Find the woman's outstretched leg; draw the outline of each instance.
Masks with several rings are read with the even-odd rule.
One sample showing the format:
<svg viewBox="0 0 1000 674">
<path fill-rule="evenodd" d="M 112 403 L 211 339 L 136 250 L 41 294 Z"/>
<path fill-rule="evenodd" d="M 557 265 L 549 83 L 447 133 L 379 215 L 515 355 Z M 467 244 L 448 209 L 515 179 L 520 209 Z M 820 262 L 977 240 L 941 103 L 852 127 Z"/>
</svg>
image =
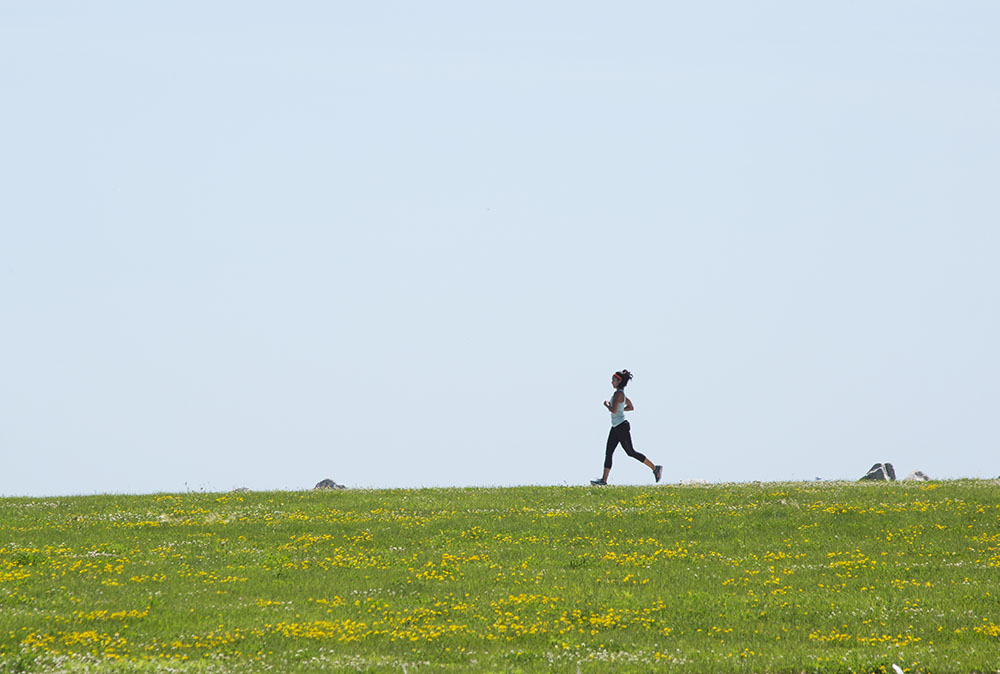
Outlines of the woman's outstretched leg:
<svg viewBox="0 0 1000 674">
<path fill-rule="evenodd" d="M 616 433 L 616 429 L 612 428 L 609 433 L 606 445 L 606 452 L 601 482 L 606 483 L 611 471 L 613 460 L 613 454 L 619 443 L 619 439 Z"/>
</svg>

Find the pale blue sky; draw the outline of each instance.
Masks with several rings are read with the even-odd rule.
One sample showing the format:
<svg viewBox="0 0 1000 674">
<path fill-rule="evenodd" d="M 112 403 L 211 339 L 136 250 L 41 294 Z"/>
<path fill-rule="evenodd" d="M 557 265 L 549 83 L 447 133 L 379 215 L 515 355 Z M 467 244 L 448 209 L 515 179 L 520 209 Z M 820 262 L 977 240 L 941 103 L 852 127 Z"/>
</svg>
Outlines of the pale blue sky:
<svg viewBox="0 0 1000 674">
<path fill-rule="evenodd" d="M 308 488 L 325 476 L 356 487 L 584 483 L 601 472 L 612 370 L 630 368 L 634 444 L 665 468 L 665 482 L 857 478 L 876 460 L 939 477 L 1000 475 L 1000 270 L 1000 4 L 993 2 L 708 2 L 702 3 L 460 2 L 0 2 L 0 354 L 0 495 Z M 645 485 L 649 472 L 618 451 L 612 482 Z"/>
</svg>

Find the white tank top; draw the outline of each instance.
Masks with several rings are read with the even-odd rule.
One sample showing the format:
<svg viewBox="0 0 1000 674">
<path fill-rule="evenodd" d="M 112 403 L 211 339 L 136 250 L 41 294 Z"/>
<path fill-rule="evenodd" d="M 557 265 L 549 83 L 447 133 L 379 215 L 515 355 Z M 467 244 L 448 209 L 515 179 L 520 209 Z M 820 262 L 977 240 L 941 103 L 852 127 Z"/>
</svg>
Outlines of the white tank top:
<svg viewBox="0 0 1000 674">
<path fill-rule="evenodd" d="M 624 415 L 625 399 L 623 390 L 622 389 L 623 397 L 621 402 L 617 405 L 614 404 L 614 395 L 620 390 L 616 389 L 611 398 L 611 422 L 612 428 L 621 424 L 626 420 Z"/>
</svg>

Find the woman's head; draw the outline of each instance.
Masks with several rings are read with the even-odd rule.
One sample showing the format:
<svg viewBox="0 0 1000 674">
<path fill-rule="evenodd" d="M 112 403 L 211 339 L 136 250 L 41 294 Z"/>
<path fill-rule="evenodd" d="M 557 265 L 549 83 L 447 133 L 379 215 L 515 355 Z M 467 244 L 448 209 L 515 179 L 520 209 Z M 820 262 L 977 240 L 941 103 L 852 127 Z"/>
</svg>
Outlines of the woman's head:
<svg viewBox="0 0 1000 674">
<path fill-rule="evenodd" d="M 613 373 L 612 378 L 612 384 L 617 389 L 622 389 L 626 386 L 628 382 L 634 376 L 627 370 L 623 369 L 623 370 Z"/>
</svg>

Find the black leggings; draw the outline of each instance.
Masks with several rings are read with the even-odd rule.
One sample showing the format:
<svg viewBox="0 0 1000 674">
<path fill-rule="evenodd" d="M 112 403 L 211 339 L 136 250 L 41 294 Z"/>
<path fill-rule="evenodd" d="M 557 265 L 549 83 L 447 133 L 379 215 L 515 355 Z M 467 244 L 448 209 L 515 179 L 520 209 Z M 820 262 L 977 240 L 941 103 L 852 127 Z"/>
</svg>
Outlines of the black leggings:
<svg viewBox="0 0 1000 674">
<path fill-rule="evenodd" d="M 624 422 L 611 428 L 607 441 L 606 456 L 604 466 L 607 470 L 612 467 L 612 455 L 619 444 L 621 444 L 627 455 L 643 463 L 646 461 L 646 456 L 641 453 L 636 451 L 633 447 L 630 432 L 630 425 L 628 421 Z"/>
</svg>

